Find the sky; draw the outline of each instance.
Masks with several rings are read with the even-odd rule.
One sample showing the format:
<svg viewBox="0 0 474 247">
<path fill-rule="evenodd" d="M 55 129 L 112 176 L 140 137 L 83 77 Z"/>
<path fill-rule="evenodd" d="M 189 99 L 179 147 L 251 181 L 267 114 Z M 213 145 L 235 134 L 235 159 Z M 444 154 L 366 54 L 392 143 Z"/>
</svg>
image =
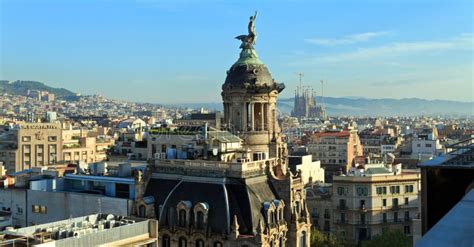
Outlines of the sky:
<svg viewBox="0 0 474 247">
<path fill-rule="evenodd" d="M 467 0 L 385 0 L 262 1 L 144 0 L 67 0 L 0 0 L 0 80 L 36 80 L 55 87 L 63 87 L 82 94 L 98 94 L 112 98 L 139 102 L 176 103 L 221 102 L 220 91 L 228 69 L 238 58 L 240 42 L 233 37 L 247 33 L 248 18 L 257 10 L 256 30 L 258 34 L 256 49 L 262 61 L 267 65 L 276 81 L 285 83 L 286 87 L 280 97 L 292 97 L 298 82 L 297 72 L 304 73 L 303 84 L 314 87 L 318 96 L 322 93 L 320 80 L 324 80 L 324 96 L 338 97 L 443 99 L 473 102 L 473 72 L 474 66 L 473 1 Z"/>
</svg>

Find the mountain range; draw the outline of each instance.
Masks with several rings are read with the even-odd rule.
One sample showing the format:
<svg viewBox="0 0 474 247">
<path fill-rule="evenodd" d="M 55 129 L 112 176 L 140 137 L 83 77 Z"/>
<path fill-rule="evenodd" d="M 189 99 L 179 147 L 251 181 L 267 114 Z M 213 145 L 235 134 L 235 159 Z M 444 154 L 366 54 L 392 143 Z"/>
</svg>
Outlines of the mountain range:
<svg viewBox="0 0 474 247">
<path fill-rule="evenodd" d="M 387 98 L 383 99 L 377 99 L 349 97 L 324 97 L 324 104 L 326 111 L 329 116 L 393 116 L 418 116 L 422 115 L 437 116 L 474 116 L 474 102 L 465 102 L 446 100 L 429 100 L 416 98 L 394 99 Z M 187 107 L 197 109 L 201 107 L 217 110 L 222 110 L 222 103 L 216 103 L 205 102 L 201 103 L 177 104 L 171 104 L 168 106 L 176 106 Z M 294 102 L 294 98 L 283 98 L 278 100 L 277 104 L 280 112 L 286 114 L 290 114 L 293 109 Z M 322 102 L 321 97 L 316 97 L 316 102 Z"/>
<path fill-rule="evenodd" d="M 385 99 L 375 99 L 356 97 L 324 97 L 324 104 L 328 115 L 378 116 L 408 116 L 427 115 L 470 116 L 474 116 L 474 102 L 464 102 L 448 100 L 429 100 L 416 98 L 394 99 L 387 98 Z M 70 100 L 77 100 L 77 94 L 63 88 L 56 88 L 48 86 L 41 82 L 35 81 L 25 81 L 19 80 L 11 82 L 4 80 L 0 80 L 0 93 L 6 93 L 20 95 L 26 95 L 29 90 L 36 90 L 47 91 L 55 94 L 59 98 Z M 165 104 L 165 106 L 174 106 L 198 109 L 202 107 L 215 110 L 222 110 L 222 103 L 206 102 L 200 103 L 178 104 Z M 278 100 L 278 109 L 283 113 L 290 114 L 294 103 L 294 98 L 282 98 Z M 317 97 L 316 102 L 322 102 L 321 97 Z"/>
</svg>

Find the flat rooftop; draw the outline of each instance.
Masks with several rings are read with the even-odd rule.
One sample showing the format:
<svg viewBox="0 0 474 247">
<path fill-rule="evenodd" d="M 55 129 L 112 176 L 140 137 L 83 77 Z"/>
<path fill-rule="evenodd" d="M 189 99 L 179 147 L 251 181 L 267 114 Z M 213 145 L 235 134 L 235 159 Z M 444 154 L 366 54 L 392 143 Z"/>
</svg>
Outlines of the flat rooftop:
<svg viewBox="0 0 474 247">
<path fill-rule="evenodd" d="M 79 244 L 79 246 L 88 246 L 119 241 L 125 239 L 148 234 L 149 219 L 144 219 L 131 217 L 119 216 L 111 214 L 93 214 L 85 216 L 79 217 L 38 225 L 16 229 L 8 229 L 0 233 L 0 246 L 9 245 L 19 246 L 34 245 L 40 245 L 49 243 L 54 241 L 56 246 L 71 246 Z"/>
</svg>

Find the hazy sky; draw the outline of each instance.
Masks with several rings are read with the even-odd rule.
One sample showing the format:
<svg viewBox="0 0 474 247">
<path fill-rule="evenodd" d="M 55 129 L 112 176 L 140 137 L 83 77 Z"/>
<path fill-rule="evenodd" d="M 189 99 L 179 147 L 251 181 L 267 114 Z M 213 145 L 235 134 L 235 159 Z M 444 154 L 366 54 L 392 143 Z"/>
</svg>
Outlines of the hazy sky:
<svg viewBox="0 0 474 247">
<path fill-rule="evenodd" d="M 376 98 L 405 98 L 446 99 L 472 101 L 474 92 L 473 85 L 473 1 L 382 0 L 352 1 L 219 1 L 145 0 L 127 1 L 19 0 L 0 0 L 0 79 L 13 80 L 36 80 L 84 94 L 98 93 L 111 98 L 161 103 L 204 102 L 220 102 L 221 86 L 230 67 L 238 58 L 240 42 L 233 37 L 247 32 L 248 17 L 258 10 L 256 25 L 258 36 L 256 48 L 262 61 L 266 63 L 275 79 L 287 85 L 281 97 L 292 97 L 298 80 L 294 72 L 304 72 L 304 84 L 313 85 L 319 95 L 321 79 L 325 81 L 325 96 L 350 96 Z"/>
</svg>

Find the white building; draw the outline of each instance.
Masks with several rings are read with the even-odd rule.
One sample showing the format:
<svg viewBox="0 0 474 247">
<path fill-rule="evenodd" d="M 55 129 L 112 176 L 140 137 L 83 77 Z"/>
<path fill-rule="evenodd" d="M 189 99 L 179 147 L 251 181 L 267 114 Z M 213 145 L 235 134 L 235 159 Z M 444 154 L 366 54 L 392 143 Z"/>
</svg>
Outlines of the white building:
<svg viewBox="0 0 474 247">
<path fill-rule="evenodd" d="M 298 172 L 301 174 L 301 178 L 304 185 L 316 183 L 324 183 L 325 179 L 324 178 L 324 168 L 321 168 L 321 161 L 312 161 L 312 155 L 306 155 L 304 156 L 289 156 L 289 166 L 290 170 L 294 173 Z"/>
</svg>

